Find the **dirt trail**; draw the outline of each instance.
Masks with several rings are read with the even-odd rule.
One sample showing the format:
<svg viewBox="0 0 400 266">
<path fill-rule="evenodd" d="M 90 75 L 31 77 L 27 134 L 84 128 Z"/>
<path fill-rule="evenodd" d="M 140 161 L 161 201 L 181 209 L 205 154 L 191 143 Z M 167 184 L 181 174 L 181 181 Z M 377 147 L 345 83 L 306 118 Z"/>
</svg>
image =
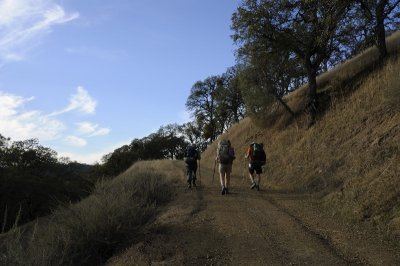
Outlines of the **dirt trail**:
<svg viewBox="0 0 400 266">
<path fill-rule="evenodd" d="M 108 265 L 400 265 L 400 251 L 397 247 L 360 227 L 355 228 L 339 222 L 324 214 L 314 199 L 303 195 L 280 194 L 265 190 L 257 191 L 249 189 L 249 181 L 241 176 L 233 176 L 231 183 L 231 194 L 223 196 L 220 192 L 217 173 L 213 184 L 211 180 L 212 170 L 202 169 L 202 187 L 187 191 L 184 186 L 178 188 L 176 198 L 161 214 L 157 220 L 150 228 L 142 241 L 111 261 Z"/>
</svg>

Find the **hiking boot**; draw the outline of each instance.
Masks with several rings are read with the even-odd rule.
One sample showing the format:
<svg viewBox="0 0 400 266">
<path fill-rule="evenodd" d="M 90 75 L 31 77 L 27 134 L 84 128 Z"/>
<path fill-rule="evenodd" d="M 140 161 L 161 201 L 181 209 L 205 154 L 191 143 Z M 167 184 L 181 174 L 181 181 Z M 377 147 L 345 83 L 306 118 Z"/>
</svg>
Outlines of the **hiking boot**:
<svg viewBox="0 0 400 266">
<path fill-rule="evenodd" d="M 194 181 L 193 183 L 193 187 L 197 187 L 196 183 Z"/>
<path fill-rule="evenodd" d="M 225 195 L 226 191 L 226 190 L 225 186 L 224 188 L 222 188 L 221 194 L 224 195 Z"/>
<path fill-rule="evenodd" d="M 191 184 L 189 182 L 187 188 L 190 189 L 191 189 Z"/>
<path fill-rule="evenodd" d="M 228 188 L 225 188 L 225 194 L 229 194 Z"/>
<path fill-rule="evenodd" d="M 259 185 L 256 186 L 258 192 L 260 189 Z"/>
<path fill-rule="evenodd" d="M 253 189 L 257 186 L 256 183 L 253 183 L 250 188 Z"/>
</svg>

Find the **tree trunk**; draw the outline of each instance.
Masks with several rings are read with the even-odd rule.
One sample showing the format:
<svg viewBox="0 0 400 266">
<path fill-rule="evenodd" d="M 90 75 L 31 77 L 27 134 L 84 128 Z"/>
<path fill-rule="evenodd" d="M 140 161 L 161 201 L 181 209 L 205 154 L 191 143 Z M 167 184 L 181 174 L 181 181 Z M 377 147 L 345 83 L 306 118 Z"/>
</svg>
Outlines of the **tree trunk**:
<svg viewBox="0 0 400 266">
<path fill-rule="evenodd" d="M 382 59 L 386 57 L 387 56 L 387 52 L 386 41 L 384 20 L 385 18 L 384 11 L 386 3 L 387 5 L 387 0 L 382 0 L 384 1 L 380 1 L 376 8 L 376 39 L 377 45 L 379 52 L 379 58 Z"/>
<path fill-rule="evenodd" d="M 286 110 L 290 113 L 293 118 L 295 115 L 293 111 L 291 109 L 282 98 L 275 94 L 276 99 L 283 105 Z"/>
<path fill-rule="evenodd" d="M 317 94 L 317 92 L 316 71 L 310 66 L 312 65 L 308 65 L 307 67 L 306 65 L 307 71 L 308 83 L 309 87 L 308 98 L 307 108 L 309 112 L 311 120 L 309 125 L 313 125 L 315 123 L 317 112 L 318 103 Z"/>
</svg>

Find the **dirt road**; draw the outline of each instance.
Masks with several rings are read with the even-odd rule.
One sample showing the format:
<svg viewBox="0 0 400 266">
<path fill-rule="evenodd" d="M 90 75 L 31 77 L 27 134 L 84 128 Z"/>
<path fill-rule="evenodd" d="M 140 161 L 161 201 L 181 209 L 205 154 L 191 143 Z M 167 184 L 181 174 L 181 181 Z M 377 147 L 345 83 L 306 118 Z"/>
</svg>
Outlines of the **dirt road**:
<svg viewBox="0 0 400 266">
<path fill-rule="evenodd" d="M 202 186 L 192 190 L 185 189 L 184 183 L 178 188 L 175 200 L 169 204 L 145 235 L 142 241 L 111 261 L 108 265 L 400 265 L 400 252 L 398 247 L 386 241 L 380 235 L 369 232 L 369 228 L 361 226 L 351 226 L 332 218 L 318 204 L 318 200 L 309 196 L 274 193 L 264 189 L 258 191 L 249 189 L 249 181 L 241 176 L 233 176 L 230 195 L 221 196 L 218 175 L 212 183 L 212 170 L 202 169 Z"/>
</svg>

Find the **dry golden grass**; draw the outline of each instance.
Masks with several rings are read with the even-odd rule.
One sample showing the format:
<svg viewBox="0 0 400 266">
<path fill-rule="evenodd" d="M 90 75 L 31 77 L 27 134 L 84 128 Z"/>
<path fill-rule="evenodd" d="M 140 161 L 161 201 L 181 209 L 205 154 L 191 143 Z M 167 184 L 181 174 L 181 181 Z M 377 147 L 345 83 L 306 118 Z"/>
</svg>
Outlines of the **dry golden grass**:
<svg viewBox="0 0 400 266">
<path fill-rule="evenodd" d="M 337 66 L 328 72 L 321 74 L 318 78 L 318 86 L 323 87 L 333 80 L 336 82 L 338 82 L 352 78 L 358 74 L 365 69 L 372 65 L 376 64 L 379 57 L 379 52 L 376 46 L 374 46 L 366 50 L 343 63 Z M 386 41 L 387 45 L 388 53 L 392 55 L 397 53 L 400 47 L 400 31 L 398 31 L 388 37 Z"/>
<path fill-rule="evenodd" d="M 0 260 L 0 265 L 98 265 L 103 263 L 116 252 L 135 242 L 140 235 L 142 226 L 155 217 L 159 205 L 168 201 L 172 195 L 172 188 L 171 183 L 177 178 L 172 174 L 166 177 L 156 169 L 164 162 L 147 162 L 136 164 L 127 171 L 114 179 L 97 183 L 93 193 L 79 203 L 65 206 L 58 209 L 50 216 L 41 220 L 36 226 L 21 228 L 16 228 L 1 236 L 3 240 L 0 246 L 1 255 Z"/>
<path fill-rule="evenodd" d="M 343 84 L 353 92 L 343 97 L 334 97 L 330 103 L 329 110 L 312 128 L 308 129 L 302 125 L 301 119 L 283 129 L 279 127 L 260 128 L 254 125 L 248 118 L 235 125 L 221 137 L 230 139 L 237 154 L 233 169 L 239 175 L 245 170 L 244 152 L 251 141 L 264 142 L 267 154 L 266 179 L 268 188 L 283 191 L 316 193 L 333 212 L 347 219 L 369 221 L 385 231 L 400 235 L 400 117 L 399 109 L 400 101 L 400 58 L 393 56 L 386 63 L 363 75 L 356 83 Z M 340 74 L 346 79 L 357 74 L 358 68 L 371 56 L 366 53 L 344 64 L 339 68 L 321 78 L 328 79 L 337 79 Z M 213 168 L 216 147 L 216 141 L 203 153 L 203 164 Z M 302 89 L 288 96 L 287 100 L 291 106 L 300 106 L 304 99 L 306 90 Z M 400 33 L 396 33 L 391 45 L 399 48 Z"/>
<path fill-rule="evenodd" d="M 318 76 L 317 81 L 318 89 L 319 93 L 324 92 L 324 91 L 332 94 L 336 96 L 340 96 L 349 90 L 348 85 L 350 83 L 358 81 L 357 76 L 361 75 L 368 70 L 372 71 L 377 63 L 379 55 L 378 49 L 376 47 L 372 47 L 359 54 L 341 64 L 338 65 L 329 71 Z M 305 85 L 299 88 L 288 96 L 285 99 L 292 110 L 296 113 L 301 113 L 304 109 L 307 99 L 307 83 Z M 397 55 L 400 48 L 400 31 L 397 31 L 386 39 L 388 53 L 393 56 Z M 350 84 L 350 87 L 354 88 L 358 84 Z M 359 79 L 363 79 L 362 75 Z"/>
<path fill-rule="evenodd" d="M 342 183 L 341 190 L 331 194 L 327 199 L 327 203 L 334 204 L 338 209 L 341 205 L 341 211 L 358 219 L 369 219 L 378 224 L 384 224 L 400 215 L 399 205 L 400 183 L 399 177 L 400 169 L 400 114 L 398 110 L 399 101 L 395 102 L 388 100 L 387 95 L 392 89 L 390 85 L 400 74 L 400 59 L 391 60 L 383 69 L 370 75 L 359 90 L 348 100 L 338 105 L 336 109 L 328 115 L 324 123 L 326 127 L 333 125 L 340 128 L 340 132 L 330 130 L 332 137 L 342 140 L 339 146 L 345 153 L 341 155 L 344 162 L 343 168 L 339 172 Z"/>
<path fill-rule="evenodd" d="M 132 173 L 145 171 L 149 171 L 162 172 L 166 177 L 169 181 L 174 183 L 178 182 L 184 178 L 184 174 L 183 169 L 184 169 L 184 165 L 183 161 L 171 160 L 155 160 L 151 161 L 141 161 L 138 163 L 134 164 L 128 169 L 120 175 L 122 178 L 127 175 L 131 175 Z M 182 169 L 182 172 L 177 171 L 176 169 Z"/>
</svg>

